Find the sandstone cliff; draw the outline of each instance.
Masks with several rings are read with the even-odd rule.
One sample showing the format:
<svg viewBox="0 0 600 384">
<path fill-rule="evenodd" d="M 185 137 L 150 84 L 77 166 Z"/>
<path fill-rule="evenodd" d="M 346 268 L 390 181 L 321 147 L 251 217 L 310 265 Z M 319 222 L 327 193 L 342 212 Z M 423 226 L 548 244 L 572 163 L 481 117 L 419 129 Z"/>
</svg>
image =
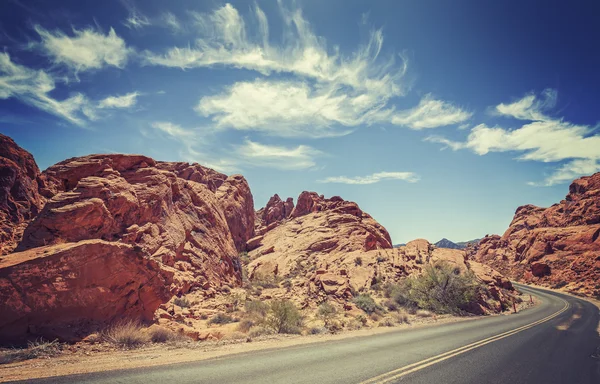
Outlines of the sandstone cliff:
<svg viewBox="0 0 600 384">
<path fill-rule="evenodd" d="M 145 156 L 133 155 L 93 155 L 70 159 L 50 167 L 40 176 L 31 156 L 27 154 L 21 163 L 8 164 L 13 176 L 2 184 L 8 206 L 1 212 L 13 222 L 12 242 L 18 242 L 17 252 L 3 257 L 0 271 L 0 340 L 28 336 L 75 338 L 117 319 L 130 317 L 150 321 L 158 306 L 175 296 L 198 290 L 210 296 L 219 287 L 240 285 L 241 274 L 238 251 L 254 233 L 253 202 L 247 182 L 240 176 L 229 177 L 196 164 L 158 162 Z M 35 184 L 42 176 L 48 201 L 38 196 Z M 19 229 L 20 223 L 28 224 L 21 237 Z M 9 143 L 15 151 L 20 150 L 14 143 Z M 28 187 L 19 189 L 10 185 Z"/>
<path fill-rule="evenodd" d="M 559 288 L 563 287 L 570 291 L 590 296 L 600 297 L 600 172 L 591 176 L 578 179 L 571 184 L 566 199 L 548 208 L 544 208 L 528 205 L 517 208 L 515 215 L 509 227 L 502 236 L 488 236 L 470 251 L 471 257 L 478 261 L 485 263 L 513 278 L 528 283 L 534 283 L 550 287 Z"/>
</svg>

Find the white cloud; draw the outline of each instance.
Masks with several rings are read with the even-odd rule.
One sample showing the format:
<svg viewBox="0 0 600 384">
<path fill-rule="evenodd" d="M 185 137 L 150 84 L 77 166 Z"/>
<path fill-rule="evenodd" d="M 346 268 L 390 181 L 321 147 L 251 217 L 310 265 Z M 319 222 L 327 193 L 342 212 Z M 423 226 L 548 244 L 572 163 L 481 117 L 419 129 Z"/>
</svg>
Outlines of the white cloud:
<svg viewBox="0 0 600 384">
<path fill-rule="evenodd" d="M 401 180 L 413 183 L 419 181 L 420 178 L 414 172 L 380 172 L 365 176 L 350 177 L 342 176 L 328 177 L 322 180 L 317 181 L 321 183 L 339 183 L 355 185 L 364 185 L 377 183 L 386 180 Z"/>
<path fill-rule="evenodd" d="M 253 166 L 289 170 L 299 170 L 312 168 L 316 166 L 315 158 L 323 156 L 323 152 L 306 145 L 301 145 L 294 147 L 290 147 L 262 144 L 246 139 L 244 144 L 236 147 L 235 154 L 245 163 Z"/>
<path fill-rule="evenodd" d="M 468 149 L 480 155 L 484 155 L 490 152 L 502 152 L 513 151 L 520 152 L 519 160 L 525 160 L 545 162 L 567 162 L 560 167 L 542 183 L 531 183 L 538 185 L 551 185 L 566 181 L 575 177 L 595 172 L 598 168 L 598 162 L 600 158 L 600 135 L 593 135 L 593 129 L 586 125 L 579 125 L 546 116 L 543 111 L 556 103 L 556 91 L 546 90 L 541 101 L 533 95 L 529 95 L 518 101 L 511 104 L 500 104 L 496 109 L 501 113 L 517 119 L 531 121 L 515 129 L 510 129 L 499 127 L 489 127 L 484 124 L 479 124 L 472 129 L 464 142 L 449 140 L 443 137 L 435 136 L 430 136 L 426 140 L 431 142 L 442 143 L 454 150 Z"/>
<path fill-rule="evenodd" d="M 133 92 L 120 96 L 110 96 L 102 100 L 98 104 L 98 108 L 129 108 L 133 106 L 137 103 L 137 98 L 140 94 L 137 92 Z"/>
<path fill-rule="evenodd" d="M 179 125 L 170 122 L 166 122 L 153 122 L 151 125 L 152 127 L 165 133 L 174 138 L 182 140 L 186 140 L 192 138 L 196 136 L 194 132 L 183 128 Z"/>
<path fill-rule="evenodd" d="M 132 29 L 141 29 L 147 26 L 151 25 L 151 23 L 148 18 L 138 13 L 132 13 L 123 23 L 127 28 Z"/>
<path fill-rule="evenodd" d="M 43 52 L 47 55 L 57 64 L 63 64 L 77 71 L 83 71 L 93 69 L 99 69 L 106 66 L 111 66 L 122 68 L 126 65 L 130 50 L 127 48 L 124 40 L 118 36 L 112 27 L 106 35 L 91 28 L 80 30 L 73 29 L 74 36 L 69 36 L 61 31 L 50 32 L 38 25 L 34 28 L 42 39 L 40 46 Z"/>
<path fill-rule="evenodd" d="M 238 82 L 221 94 L 202 98 L 195 110 L 205 116 L 210 116 L 219 128 L 232 128 L 240 130 L 256 130 L 275 135 L 284 136 L 324 137 L 341 135 L 351 132 L 346 128 L 340 128 L 336 125 L 353 126 L 365 121 L 369 115 L 367 107 L 360 106 L 361 98 L 333 94 L 328 90 L 315 90 L 304 82 L 284 81 L 276 82 L 261 80 L 250 82 Z"/>
<path fill-rule="evenodd" d="M 542 97 L 541 99 L 532 93 L 527 95 L 521 99 L 509 104 L 500 103 L 495 109 L 496 113 L 500 115 L 504 115 L 518 119 L 523 120 L 541 121 L 550 119 L 544 114 L 545 110 L 552 108 L 556 105 L 557 97 L 558 95 L 556 90 L 552 89 L 547 89 L 542 92 Z"/>
<path fill-rule="evenodd" d="M 398 125 L 405 125 L 413 129 L 433 128 L 461 123 L 469 119 L 473 114 L 446 102 L 434 99 L 431 95 L 427 95 L 421 99 L 418 106 L 408 110 L 400 112 L 392 116 L 392 123 Z"/>
<path fill-rule="evenodd" d="M 530 182 L 527 184 L 534 186 L 550 186 L 569 182 L 578 177 L 585 175 L 590 175 L 600 171 L 600 162 L 596 160 L 584 159 L 578 159 L 566 163 L 557 169 L 542 182 Z"/>
<path fill-rule="evenodd" d="M 177 33 L 182 31 L 183 27 L 181 23 L 177 17 L 173 14 L 169 12 L 165 12 L 161 17 L 161 20 L 164 25 L 168 28 Z"/>
<path fill-rule="evenodd" d="M 202 97 L 196 109 L 200 114 L 212 118 L 220 129 L 261 130 L 274 135 L 316 137 L 341 135 L 349 132 L 348 127 L 389 121 L 394 111 L 389 102 L 391 98 L 404 95 L 409 89 L 409 82 L 404 79 L 407 69 L 407 60 L 397 55 L 382 56 L 383 35 L 381 30 L 372 30 L 367 42 L 348 55 L 342 55 L 337 47 L 329 49 L 324 38 L 315 35 L 299 9 L 289 10 L 279 4 L 284 26 L 280 45 L 272 43 L 266 14 L 257 6 L 253 8 L 250 22 L 244 19 L 230 3 L 210 13 L 190 13 L 199 37 L 194 44 L 186 47 L 174 47 L 161 54 L 145 51 L 145 64 L 181 68 L 210 67 L 221 66 L 252 70 L 266 77 L 278 73 L 292 75 L 294 79 L 278 80 L 261 79 L 235 83 L 220 94 Z M 251 31 L 248 25 L 256 26 Z"/>
<path fill-rule="evenodd" d="M 16 98 L 25 103 L 64 119 L 74 124 L 81 126 L 85 125 L 85 117 L 94 119 L 95 115 L 88 99 L 82 93 L 77 93 L 67 99 L 61 100 L 56 100 L 48 94 L 56 88 L 54 79 L 45 71 L 32 69 L 12 62 L 10 56 L 6 53 L 0 53 L 0 99 Z"/>
</svg>

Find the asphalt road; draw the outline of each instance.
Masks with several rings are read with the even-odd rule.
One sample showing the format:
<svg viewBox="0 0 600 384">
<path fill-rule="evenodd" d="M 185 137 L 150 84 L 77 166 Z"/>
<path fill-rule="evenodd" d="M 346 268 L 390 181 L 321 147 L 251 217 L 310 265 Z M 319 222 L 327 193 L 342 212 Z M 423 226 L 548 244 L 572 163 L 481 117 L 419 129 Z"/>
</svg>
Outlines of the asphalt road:
<svg viewBox="0 0 600 384">
<path fill-rule="evenodd" d="M 534 294 L 543 300 L 541 304 L 517 314 L 491 317 L 470 321 L 328 342 L 248 353 L 191 363 L 60 377 L 26 381 L 30 383 L 141 383 L 145 384 L 206 383 L 421 383 L 508 383 L 513 384 L 550 383 L 600 383 L 600 338 L 597 331 L 600 318 L 598 308 L 587 302 L 568 296 L 518 285 L 523 292 Z"/>
</svg>

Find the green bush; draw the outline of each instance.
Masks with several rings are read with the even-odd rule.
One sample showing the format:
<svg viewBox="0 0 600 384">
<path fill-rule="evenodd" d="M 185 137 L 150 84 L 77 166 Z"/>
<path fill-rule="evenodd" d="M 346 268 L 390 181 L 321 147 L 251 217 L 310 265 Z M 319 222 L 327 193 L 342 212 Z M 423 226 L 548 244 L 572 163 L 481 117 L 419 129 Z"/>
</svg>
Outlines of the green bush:
<svg viewBox="0 0 600 384">
<path fill-rule="evenodd" d="M 265 323 L 277 333 L 298 334 L 302 325 L 303 320 L 301 314 L 292 302 L 288 300 L 275 300 L 271 302 L 269 313 Z"/>
<path fill-rule="evenodd" d="M 253 301 L 247 301 L 245 304 L 245 310 L 248 315 L 253 318 L 258 320 L 262 320 L 266 317 L 268 313 L 270 308 L 268 304 L 263 302 L 259 300 Z"/>
<path fill-rule="evenodd" d="M 190 307 L 191 303 L 190 302 L 187 298 L 181 297 L 176 297 L 173 302 L 176 305 L 183 308 L 187 308 Z"/>
<path fill-rule="evenodd" d="M 336 309 L 333 305 L 326 301 L 319 305 L 317 313 L 317 317 L 323 321 L 326 327 L 328 326 L 331 321 L 336 315 L 337 311 Z"/>
<path fill-rule="evenodd" d="M 394 300 L 400 303 L 408 304 L 415 303 L 419 308 L 432 311 L 436 313 L 443 313 L 464 314 L 463 308 L 474 300 L 480 285 L 472 272 L 461 273 L 459 269 L 447 263 L 443 262 L 424 267 L 423 272 L 420 276 L 408 278 L 404 282 L 394 294 Z"/>
<path fill-rule="evenodd" d="M 362 257 L 358 256 L 357 256 L 354 260 L 355 265 L 357 266 L 361 266 L 363 262 Z"/>
<path fill-rule="evenodd" d="M 234 322 L 238 321 L 237 320 L 227 314 L 219 313 L 211 318 L 210 320 L 209 318 L 208 324 L 226 324 Z"/>
<path fill-rule="evenodd" d="M 377 311 L 381 310 L 381 306 L 377 305 L 373 298 L 368 294 L 361 294 L 352 300 L 356 306 L 368 314 L 371 314 Z"/>
</svg>

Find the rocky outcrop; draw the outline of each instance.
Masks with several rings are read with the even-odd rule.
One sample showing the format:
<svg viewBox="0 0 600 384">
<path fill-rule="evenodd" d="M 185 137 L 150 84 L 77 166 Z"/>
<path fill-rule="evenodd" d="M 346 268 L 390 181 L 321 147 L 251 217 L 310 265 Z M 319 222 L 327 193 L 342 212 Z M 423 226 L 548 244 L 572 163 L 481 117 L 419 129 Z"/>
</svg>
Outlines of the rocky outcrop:
<svg viewBox="0 0 600 384">
<path fill-rule="evenodd" d="M 48 246 L 13 254 L 0 260 L 0 340 L 7 343 L 20 341 L 24 337 L 43 337 L 50 339 L 77 340 L 113 321 L 131 318 L 143 321 L 150 321 L 159 305 L 170 298 L 169 287 L 173 280 L 173 272 L 162 269 L 159 263 L 148 258 L 141 249 L 129 244 L 99 240 L 88 240 L 80 242 Z"/>
<path fill-rule="evenodd" d="M 248 274 L 251 281 L 284 281 L 288 289 L 280 295 L 296 300 L 301 307 L 310 307 L 326 299 L 337 301 L 346 306 L 352 306 L 351 301 L 356 293 L 387 282 L 397 282 L 415 273 L 420 273 L 424 265 L 442 260 L 453 263 L 463 271 L 472 270 L 487 288 L 469 310 L 479 314 L 502 312 L 506 296 L 512 289 L 511 283 L 489 267 L 473 262 L 466 262 L 465 251 L 437 248 L 425 240 L 416 240 L 398 248 L 392 248 L 391 240 L 386 230 L 369 215 L 362 211 L 356 203 L 346 201 L 339 197 L 328 199 L 313 192 L 302 192 L 290 217 L 251 241 L 249 256 L 252 261 L 248 264 Z"/>
<path fill-rule="evenodd" d="M 495 235 L 486 237 L 474 248 L 470 250 L 471 258 L 489 265 L 510 277 L 528 283 L 533 283 L 556 288 L 563 287 L 570 291 L 591 296 L 600 296 L 600 220 L 600 172 L 591 176 L 578 179 L 572 183 L 565 200 L 548 208 L 542 208 L 531 205 L 519 207 L 509 227 L 502 236 Z"/>
<path fill-rule="evenodd" d="M 32 155 L 18 146 L 12 139 L 0 133 L 0 256 L 12 252 L 19 241 L 28 222 L 35 217 L 44 205 L 45 199 L 39 192 L 46 186 Z"/>
<path fill-rule="evenodd" d="M 217 190 L 216 195 L 222 208 L 236 247 L 239 252 L 248 250 L 245 243 L 254 236 L 255 216 L 253 198 L 248 184 L 244 177 L 240 175 L 234 175 L 227 178 Z"/>
<path fill-rule="evenodd" d="M 289 196 L 284 203 L 276 193 L 273 197 L 271 197 L 265 207 L 257 211 L 256 215 L 258 219 L 257 226 L 257 232 L 262 233 L 266 232 L 267 228 L 271 229 L 277 224 L 289 218 L 294 207 L 293 199 Z"/>
<path fill-rule="evenodd" d="M 252 196 L 244 178 L 240 176 L 227 177 L 197 164 L 157 162 L 150 158 L 138 155 L 91 155 L 67 160 L 51 167 L 44 172 L 49 199 L 27 227 L 15 252 L 3 258 L 4 265 L 19 265 L 9 270 L 0 269 L 0 301 L 4 302 L 19 292 L 23 304 L 16 305 L 11 318 L 30 325 L 26 335 L 23 328 L 15 328 L 16 336 L 48 336 L 48 329 L 66 329 L 71 322 L 89 323 L 86 313 L 93 310 L 103 293 L 107 302 L 124 304 L 94 315 L 94 322 L 109 322 L 121 313 L 147 320 L 158 305 L 173 296 L 199 290 L 211 295 L 222 286 L 239 286 L 241 275 L 237 245 L 240 250 L 253 235 L 254 215 Z M 58 301 L 60 295 L 71 295 L 72 299 L 65 307 L 72 317 L 47 317 L 52 311 L 39 307 L 37 285 L 24 290 L 15 283 L 15 276 L 24 270 L 39 271 L 34 265 L 45 263 L 43 277 L 52 282 L 49 287 L 40 286 L 49 302 Z M 112 281 L 137 281 L 137 276 L 152 276 L 152 283 L 139 279 L 154 294 L 131 301 L 132 290 L 119 288 Z M 114 276 L 84 274 L 87 259 L 91 265 L 106 263 Z M 79 294 L 77 290 L 88 285 L 96 287 L 98 299 Z M 42 249 L 48 253 L 38 257 L 28 257 Z M 136 258 L 128 264 L 122 260 L 134 254 Z M 0 325 L 0 333 L 6 327 L 14 329 L 7 323 Z M 63 258 L 65 245 L 71 252 Z M 71 281 L 63 283 L 67 273 Z M 75 257 L 75 249 L 82 254 Z"/>
</svg>

